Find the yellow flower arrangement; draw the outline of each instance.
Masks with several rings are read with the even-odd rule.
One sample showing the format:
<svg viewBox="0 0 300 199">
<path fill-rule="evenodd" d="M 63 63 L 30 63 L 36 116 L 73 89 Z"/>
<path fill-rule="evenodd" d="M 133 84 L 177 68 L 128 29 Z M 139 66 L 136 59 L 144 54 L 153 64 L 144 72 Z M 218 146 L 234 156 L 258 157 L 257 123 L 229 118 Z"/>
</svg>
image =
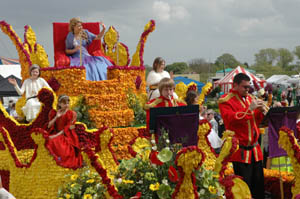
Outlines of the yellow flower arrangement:
<svg viewBox="0 0 300 199">
<path fill-rule="evenodd" d="M 91 194 L 85 194 L 83 198 L 84 199 L 92 199 L 93 198 Z"/>
<path fill-rule="evenodd" d="M 215 194 L 217 193 L 217 189 L 213 186 L 209 186 L 209 189 L 210 193 Z"/>
<path fill-rule="evenodd" d="M 71 180 L 74 181 L 78 178 L 78 175 L 77 174 L 73 174 L 71 177 Z"/>
<path fill-rule="evenodd" d="M 94 179 L 90 179 L 85 182 L 87 183 L 92 183 L 96 181 Z"/>
<path fill-rule="evenodd" d="M 157 191 L 159 189 L 160 183 L 156 182 L 158 183 L 152 184 L 150 184 L 149 189 L 153 191 Z"/>
<path fill-rule="evenodd" d="M 127 180 L 125 179 L 121 181 L 124 183 L 129 184 L 133 184 L 135 182 L 132 180 Z"/>
</svg>

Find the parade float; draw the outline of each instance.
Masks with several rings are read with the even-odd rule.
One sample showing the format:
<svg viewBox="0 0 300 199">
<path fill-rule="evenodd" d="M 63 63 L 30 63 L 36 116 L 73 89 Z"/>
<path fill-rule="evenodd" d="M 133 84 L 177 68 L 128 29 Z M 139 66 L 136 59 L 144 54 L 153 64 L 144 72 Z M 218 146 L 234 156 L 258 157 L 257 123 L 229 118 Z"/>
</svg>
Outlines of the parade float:
<svg viewBox="0 0 300 199">
<path fill-rule="evenodd" d="M 145 69 L 143 59 L 145 44 L 148 36 L 155 28 L 155 23 L 152 19 L 146 26 L 139 39 L 135 53 L 130 59 L 129 51 L 126 45 L 119 41 L 119 34 L 114 27 L 110 27 L 104 36 L 103 41 L 93 44 L 89 51 L 93 55 L 103 54 L 111 58 L 114 62 L 114 66 L 109 67 L 107 73 L 108 79 L 103 81 L 86 81 L 84 67 L 71 67 L 69 58 L 64 54 L 64 42 L 68 29 L 68 23 L 53 23 L 55 65 L 50 67 L 47 54 L 41 45 L 37 43 L 37 38 L 31 26 L 25 26 L 23 42 L 11 26 L 4 21 L 0 21 L 0 28 L 10 39 L 15 46 L 18 53 L 22 70 L 21 74 L 23 80 L 29 76 L 28 69 L 33 64 L 38 64 L 41 68 L 43 78 L 47 80 L 52 89 L 43 88 L 38 95 L 38 99 L 43 105 L 36 119 L 29 123 L 20 123 L 11 117 L 0 103 L 0 170 L 3 186 L 19 199 L 26 198 L 81 198 L 115 198 L 214 198 L 251 198 L 247 185 L 237 176 L 232 175 L 232 170 L 228 165 L 228 157 L 238 148 L 238 143 L 234 136 L 234 132 L 226 132 L 224 138 L 224 145 L 219 156 L 215 154 L 207 139 L 211 126 L 207 120 L 200 122 L 198 132 L 198 145 L 191 147 L 176 147 L 169 144 L 166 136 L 162 142 L 163 146 L 147 132 L 145 126 L 133 126 L 137 117 L 136 109 L 132 108 L 129 102 L 143 106 L 146 101 Z M 86 166 L 75 170 L 59 167 L 44 145 L 48 135 L 43 126 L 47 122 L 49 111 L 56 106 L 57 96 L 61 94 L 67 94 L 71 99 L 71 107 L 75 107 L 83 99 L 86 104 L 84 108 L 91 107 L 88 111 L 91 121 L 95 124 L 95 128 L 89 129 L 85 123 L 77 122 L 75 127 Z M 291 158 L 296 173 L 298 173 L 300 160 L 299 147 L 289 129 L 281 129 L 281 141 Z M 283 185 L 289 195 L 291 191 L 294 197 L 299 191 L 299 175 L 286 175 L 279 173 L 283 180 Z M 265 171 L 265 178 L 270 189 L 278 190 L 278 186 L 273 181 L 279 182 L 278 172 Z M 83 26 L 96 34 L 99 33 L 99 23 L 84 23 Z M 208 84 L 203 87 L 199 101 L 200 104 L 204 102 L 204 98 L 212 88 L 212 84 Z M 180 84 L 176 89 L 179 97 L 183 98 L 189 86 Z M 21 109 L 26 100 L 23 95 L 18 101 L 16 108 L 19 115 L 23 115 Z"/>
</svg>

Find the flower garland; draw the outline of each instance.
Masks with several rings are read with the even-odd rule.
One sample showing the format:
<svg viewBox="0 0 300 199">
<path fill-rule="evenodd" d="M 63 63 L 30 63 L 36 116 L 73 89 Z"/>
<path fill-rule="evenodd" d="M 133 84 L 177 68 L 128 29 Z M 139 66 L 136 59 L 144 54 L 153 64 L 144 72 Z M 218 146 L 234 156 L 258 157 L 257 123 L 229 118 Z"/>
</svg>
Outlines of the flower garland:
<svg viewBox="0 0 300 199">
<path fill-rule="evenodd" d="M 208 139 L 208 136 L 210 132 L 212 127 L 210 123 L 205 119 L 199 121 L 199 126 L 197 134 L 198 136 L 198 148 L 200 148 L 205 154 L 207 158 L 206 159 L 204 163 L 204 164 L 206 168 L 211 170 L 214 168 L 217 155 L 211 145 Z"/>
<path fill-rule="evenodd" d="M 85 151 L 89 158 L 91 162 L 91 164 L 96 170 L 102 178 L 102 182 L 105 184 L 110 195 L 112 197 L 115 199 L 120 199 L 123 197 L 119 195 L 117 191 L 113 185 L 111 185 L 111 181 L 108 177 L 107 175 L 107 171 L 103 168 L 99 162 L 97 161 L 99 157 L 95 152 L 90 149 L 86 149 Z"/>
<path fill-rule="evenodd" d="M 202 88 L 201 94 L 199 95 L 199 99 L 198 101 L 199 105 L 202 105 L 205 100 L 205 96 L 209 94 L 211 92 L 212 88 L 212 83 L 209 82 L 205 84 Z"/>
<path fill-rule="evenodd" d="M 23 45 L 27 50 L 30 54 L 30 58 L 33 64 L 38 64 L 41 68 L 48 67 L 49 67 L 50 63 L 49 65 L 48 57 L 44 49 L 40 44 L 36 43 L 36 36 L 34 32 L 30 26 L 27 25 L 23 28 L 25 28 L 24 37 L 24 41 Z"/>
<path fill-rule="evenodd" d="M 21 75 L 22 73 L 22 78 L 25 79 L 28 77 L 29 73 L 29 66 L 33 65 L 32 64 L 28 51 L 26 50 L 21 42 L 21 40 L 15 32 L 11 26 L 4 21 L 0 21 L 0 27 L 3 32 L 7 35 L 9 36 L 9 37 L 16 47 L 17 51 L 18 51 L 19 59 L 22 68 Z"/>
<path fill-rule="evenodd" d="M 294 198 L 299 192 L 300 194 L 300 185 L 298 182 L 300 179 L 300 148 L 294 135 L 294 132 L 288 128 L 284 126 L 285 127 L 281 127 L 279 131 L 279 138 L 278 143 L 287 153 L 291 159 L 291 162 L 295 172 L 294 171 L 295 177 L 295 186 L 292 187 L 292 191 Z"/>
<path fill-rule="evenodd" d="M 227 165 L 230 160 L 231 155 L 236 151 L 238 150 L 238 139 L 234 137 L 234 132 L 230 131 L 225 131 L 223 134 L 223 138 L 227 139 L 225 140 L 223 145 L 219 156 L 216 161 L 215 171 L 219 174 L 219 180 L 220 184 L 222 184 L 225 189 L 225 194 L 226 198 L 231 199 L 235 198 L 234 197 L 234 193 L 233 195 L 232 189 L 235 184 L 233 180 L 237 178 L 238 176 L 233 175 L 227 176 L 225 178 L 225 170 L 227 169 Z"/>
<path fill-rule="evenodd" d="M 144 50 L 144 46 L 146 42 L 148 35 L 155 30 L 155 22 L 154 20 L 150 20 L 150 22 L 145 26 L 144 31 L 141 36 L 140 39 L 138 46 L 137 46 L 135 54 L 132 57 L 131 67 L 132 66 L 143 66 L 144 63 L 143 58 Z"/>
<path fill-rule="evenodd" d="M 196 198 L 198 197 L 197 188 L 195 184 L 195 177 L 194 170 L 201 166 L 205 158 L 204 154 L 200 149 L 195 146 L 184 147 L 180 152 L 177 153 L 175 163 L 178 168 L 180 174 L 180 178 L 179 181 L 176 186 L 174 193 L 172 194 L 172 198 L 182 198 L 189 199 Z"/>
</svg>

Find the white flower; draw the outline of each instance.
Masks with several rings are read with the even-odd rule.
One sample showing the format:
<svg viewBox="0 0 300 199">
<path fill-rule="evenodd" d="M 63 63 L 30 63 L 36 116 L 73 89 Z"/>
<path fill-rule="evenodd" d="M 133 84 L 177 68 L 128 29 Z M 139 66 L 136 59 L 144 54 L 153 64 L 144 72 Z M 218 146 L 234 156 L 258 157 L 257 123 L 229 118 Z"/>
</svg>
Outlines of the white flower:
<svg viewBox="0 0 300 199">
<path fill-rule="evenodd" d="M 122 183 L 122 178 L 118 178 L 117 181 L 117 183 Z"/>
<path fill-rule="evenodd" d="M 170 140 L 168 139 L 166 139 L 166 143 L 170 143 Z"/>
<path fill-rule="evenodd" d="M 170 148 L 169 147 L 165 147 L 165 149 L 170 150 Z"/>
<path fill-rule="evenodd" d="M 202 195 L 205 193 L 205 189 L 201 189 L 200 192 L 201 196 Z"/>
<path fill-rule="evenodd" d="M 168 180 L 167 179 L 163 179 L 162 182 L 163 184 L 168 185 Z"/>
<path fill-rule="evenodd" d="M 143 182 L 144 181 L 140 180 L 136 183 L 139 184 L 143 184 Z"/>
<path fill-rule="evenodd" d="M 155 140 L 152 139 L 151 142 L 153 144 L 157 143 L 155 141 Z"/>
<path fill-rule="evenodd" d="M 158 147 L 154 146 L 153 145 L 152 150 L 156 151 L 158 149 L 156 148 Z"/>
</svg>

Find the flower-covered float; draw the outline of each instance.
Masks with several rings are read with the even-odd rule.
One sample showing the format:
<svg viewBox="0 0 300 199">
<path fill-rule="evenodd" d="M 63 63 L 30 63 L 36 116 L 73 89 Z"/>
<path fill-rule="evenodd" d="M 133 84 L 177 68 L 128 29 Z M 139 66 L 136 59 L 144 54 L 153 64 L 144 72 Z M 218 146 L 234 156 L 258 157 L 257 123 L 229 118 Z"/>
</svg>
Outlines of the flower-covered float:
<svg viewBox="0 0 300 199">
<path fill-rule="evenodd" d="M 48 81 L 53 90 L 44 88 L 38 93 L 38 98 L 43 105 L 37 118 L 28 124 L 19 123 L 7 114 L 1 103 L 0 107 L 0 173 L 4 187 L 11 192 L 18 198 L 127 198 L 201 198 L 205 197 L 214 198 L 222 198 L 225 191 L 226 198 L 238 198 L 240 194 L 240 188 L 245 188 L 245 184 L 238 178 L 230 175 L 233 170 L 227 169 L 226 157 L 230 155 L 237 145 L 236 140 L 227 135 L 224 147 L 219 157 L 215 154 L 207 139 L 211 126 L 208 121 L 203 121 L 199 124 L 198 135 L 198 146 L 181 148 L 172 151 L 170 146 L 164 146 L 159 150 L 154 146 L 159 145 L 148 133 L 144 127 L 129 127 L 135 120 L 136 114 L 127 101 L 140 101 L 143 105 L 146 96 L 145 69 L 143 65 L 143 56 L 145 44 L 148 36 L 155 28 L 155 23 L 152 19 L 145 27 L 138 43 L 136 51 L 130 60 L 127 46 L 119 41 L 119 35 L 114 27 L 110 27 L 104 37 L 103 43 L 98 45 L 103 53 L 114 61 L 115 65 L 108 68 L 108 80 L 93 82 L 85 80 L 85 67 L 70 67 L 68 59 L 55 44 L 55 67 L 50 67 L 47 55 L 42 46 L 36 42 L 36 35 L 30 26 L 25 26 L 24 41 L 17 35 L 11 26 L 4 21 L 0 21 L 0 28 L 11 40 L 17 49 L 22 69 L 22 79 L 28 78 L 29 65 L 38 64 L 42 69 L 42 77 Z M 68 94 L 71 98 L 71 108 L 83 97 L 88 106 L 92 107 L 89 111 L 92 120 L 97 128 L 89 130 L 84 123 L 77 122 L 75 128 L 80 140 L 80 145 L 85 163 L 90 170 L 86 171 L 87 168 L 69 169 L 58 166 L 45 147 L 45 139 L 48 133 L 43 130 L 43 126 L 47 120 L 50 109 L 56 105 L 56 96 L 60 94 Z M 165 172 L 165 176 L 150 172 L 145 176 L 139 172 L 140 177 L 148 180 L 145 186 L 147 197 L 138 187 L 143 180 L 127 178 L 121 171 L 129 165 L 142 162 L 140 166 L 144 169 L 145 164 L 150 171 L 159 167 Z M 198 103 L 203 103 L 205 95 L 211 90 L 211 84 L 207 84 L 203 89 Z M 176 89 L 183 99 L 187 87 L 180 84 Z M 124 196 L 124 192 L 131 186 L 137 188 L 137 192 Z M 17 103 L 18 114 L 22 115 L 20 108 L 25 101 L 23 96 Z M 54 43 L 62 38 L 61 33 L 54 32 Z M 54 24 L 54 29 L 60 26 L 67 26 L 63 23 Z M 140 168 L 131 167 L 133 174 Z M 90 26 L 100 26 L 95 23 Z M 94 49 L 95 54 L 100 52 Z M 246 192 L 243 196 L 249 197 Z"/>
</svg>

